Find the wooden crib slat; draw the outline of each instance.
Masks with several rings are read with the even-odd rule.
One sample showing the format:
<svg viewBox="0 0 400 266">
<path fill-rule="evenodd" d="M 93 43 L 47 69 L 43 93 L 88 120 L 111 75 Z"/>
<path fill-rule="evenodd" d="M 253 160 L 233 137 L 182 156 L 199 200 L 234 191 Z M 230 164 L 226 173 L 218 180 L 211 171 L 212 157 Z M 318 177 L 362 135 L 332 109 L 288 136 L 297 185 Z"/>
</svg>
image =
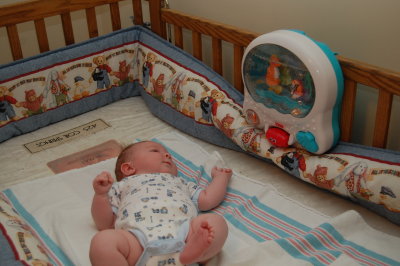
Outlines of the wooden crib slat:
<svg viewBox="0 0 400 266">
<path fill-rule="evenodd" d="M 143 14 L 141 0 L 132 0 L 133 11 L 134 17 L 134 24 L 137 25 L 143 25 Z"/>
<path fill-rule="evenodd" d="M 72 22 L 70 13 L 62 13 L 61 16 L 62 24 L 64 35 L 66 45 L 74 44 L 75 43 L 73 31 Z"/>
<path fill-rule="evenodd" d="M 218 74 L 222 75 L 222 41 L 218 39 L 213 37 L 212 40 L 212 46 L 213 64 L 213 68 Z"/>
<path fill-rule="evenodd" d="M 49 45 L 48 38 L 46 30 L 45 23 L 44 19 L 38 19 L 34 21 L 36 33 L 38 41 L 40 53 L 45 52 L 50 50 Z"/>
<path fill-rule="evenodd" d="M 238 45 L 234 45 L 234 87 L 239 91 L 242 93 L 244 93 L 244 87 L 242 79 L 241 67 L 242 59 L 244 51 L 243 47 Z"/>
<path fill-rule="evenodd" d="M 220 23 L 194 16 L 190 16 L 183 13 L 179 11 L 162 8 L 161 13 L 161 18 L 163 22 L 178 26 L 206 35 L 234 44 L 245 47 L 256 37 L 260 35 L 259 34 L 247 31 L 234 27 Z M 155 2 L 150 0 L 150 3 Z M 156 23 L 159 23 L 157 21 L 153 21 Z"/>
<path fill-rule="evenodd" d="M 341 132 L 341 137 L 340 137 L 342 141 L 350 142 L 352 134 L 352 126 L 354 118 L 354 113 L 356 100 L 357 88 L 357 83 L 352 80 L 345 79 L 344 86 L 344 90 L 342 103 L 341 116 L 340 124 Z"/>
<path fill-rule="evenodd" d="M 90 8 L 86 8 L 85 10 L 89 36 L 91 38 L 93 38 L 98 36 L 98 31 L 96 14 L 94 6 Z"/>
<path fill-rule="evenodd" d="M 175 46 L 179 47 L 179 48 L 183 49 L 183 31 L 181 27 L 174 25 L 174 37 L 175 41 L 174 39 Z"/>
<path fill-rule="evenodd" d="M 112 23 L 112 27 L 113 31 L 115 31 L 121 29 L 121 24 L 119 8 L 118 2 L 114 3 L 110 3 L 109 5 L 110 7 L 111 19 Z"/>
<path fill-rule="evenodd" d="M 9 42 L 13 58 L 13 60 L 15 60 L 22 59 L 23 57 L 20 41 L 16 25 L 10 25 L 6 26 Z"/>
<path fill-rule="evenodd" d="M 201 34 L 197 32 L 192 32 L 192 36 L 193 52 L 193 56 L 200 60 L 202 60 L 202 43 Z"/>
<path fill-rule="evenodd" d="M 151 24 L 151 30 L 158 35 L 164 38 L 166 38 L 166 31 L 165 27 L 166 23 L 161 19 L 161 0 L 149 0 L 149 9 Z M 178 24 L 173 24 L 176 25 Z M 180 26 L 182 25 L 177 25 Z"/>
<path fill-rule="evenodd" d="M 67 13 L 88 8 L 99 6 L 112 3 L 116 3 L 123 0 L 67 0 L 69 1 L 61 0 L 30 0 L 28 5 L 27 2 L 29 1 L 24 1 L 18 2 L 3 6 L 0 9 L 0 26 L 22 23 L 28 21 L 33 21 L 37 19 L 58 15 L 63 13 Z M 135 5 L 142 5 L 139 3 L 134 3 L 141 0 L 132 0 Z"/>
<path fill-rule="evenodd" d="M 393 99 L 393 94 L 390 93 L 380 88 L 379 92 L 375 122 L 373 139 L 372 146 L 382 148 L 386 148 L 388 134 L 390 119 L 392 105 Z"/>
</svg>

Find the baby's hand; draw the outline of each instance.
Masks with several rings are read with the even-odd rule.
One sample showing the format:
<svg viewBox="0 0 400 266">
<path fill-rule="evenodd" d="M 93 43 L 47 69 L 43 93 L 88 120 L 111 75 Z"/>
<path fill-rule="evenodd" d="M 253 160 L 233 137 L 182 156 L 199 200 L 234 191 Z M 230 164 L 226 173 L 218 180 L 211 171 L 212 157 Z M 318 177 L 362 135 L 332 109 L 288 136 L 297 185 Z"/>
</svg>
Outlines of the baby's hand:
<svg viewBox="0 0 400 266">
<path fill-rule="evenodd" d="M 103 194 L 108 193 L 109 189 L 111 188 L 112 184 L 114 181 L 110 173 L 105 171 L 103 171 L 103 172 L 96 176 L 96 177 L 93 181 L 93 187 L 96 194 Z"/>
<path fill-rule="evenodd" d="M 229 168 L 222 168 L 215 166 L 212 169 L 211 174 L 213 178 L 218 177 L 224 177 L 228 179 L 229 180 L 231 178 L 232 174 L 232 170 Z"/>
</svg>

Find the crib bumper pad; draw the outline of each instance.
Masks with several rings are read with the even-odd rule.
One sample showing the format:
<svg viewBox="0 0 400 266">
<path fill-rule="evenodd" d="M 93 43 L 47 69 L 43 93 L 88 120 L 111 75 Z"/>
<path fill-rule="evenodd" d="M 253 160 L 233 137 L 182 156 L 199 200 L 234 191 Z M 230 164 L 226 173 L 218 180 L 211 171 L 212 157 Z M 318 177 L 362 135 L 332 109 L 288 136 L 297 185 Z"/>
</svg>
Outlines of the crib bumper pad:
<svg viewBox="0 0 400 266">
<path fill-rule="evenodd" d="M 192 135 L 218 145 L 232 149 L 244 151 L 277 165 L 292 175 L 316 186 L 338 194 L 361 204 L 400 225 L 400 153 L 357 145 L 341 143 L 324 155 L 314 155 L 296 147 L 286 148 L 273 148 L 266 139 L 264 132 L 247 124 L 242 110 L 243 95 L 236 91 L 229 83 L 203 63 L 142 27 L 136 26 L 78 44 L 0 67 L 0 135 L 0 142 L 10 138 L 99 107 L 123 98 L 141 95 L 149 107 L 152 113 L 181 130 Z"/>
</svg>

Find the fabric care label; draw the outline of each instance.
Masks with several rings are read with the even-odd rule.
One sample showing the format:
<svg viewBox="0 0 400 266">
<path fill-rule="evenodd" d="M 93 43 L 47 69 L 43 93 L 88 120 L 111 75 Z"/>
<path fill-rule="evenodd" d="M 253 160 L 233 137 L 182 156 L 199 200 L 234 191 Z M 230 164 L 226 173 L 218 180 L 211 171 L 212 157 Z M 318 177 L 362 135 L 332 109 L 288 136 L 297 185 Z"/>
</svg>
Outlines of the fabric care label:
<svg viewBox="0 0 400 266">
<path fill-rule="evenodd" d="M 101 119 L 98 119 L 93 121 L 75 128 L 71 129 L 67 131 L 38 140 L 25 144 L 24 145 L 31 153 L 35 153 L 51 148 L 58 146 L 67 142 L 81 137 L 90 135 L 110 127 L 106 122 Z"/>
<path fill-rule="evenodd" d="M 100 162 L 118 156 L 122 150 L 122 145 L 115 140 L 110 140 L 85 150 L 80 151 L 66 156 L 47 163 L 47 166 L 56 174 L 70 170 L 80 168 Z"/>
</svg>

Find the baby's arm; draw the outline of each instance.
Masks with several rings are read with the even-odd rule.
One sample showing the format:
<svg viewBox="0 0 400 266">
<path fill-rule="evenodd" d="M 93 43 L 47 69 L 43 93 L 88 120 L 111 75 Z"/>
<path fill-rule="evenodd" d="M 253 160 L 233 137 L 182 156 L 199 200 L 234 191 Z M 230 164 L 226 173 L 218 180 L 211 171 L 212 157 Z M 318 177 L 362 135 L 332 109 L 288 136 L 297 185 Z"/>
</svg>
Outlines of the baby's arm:
<svg viewBox="0 0 400 266">
<path fill-rule="evenodd" d="M 93 186 L 95 193 L 92 203 L 91 210 L 92 216 L 98 230 L 110 229 L 114 227 L 114 220 L 115 220 L 113 211 L 112 210 L 110 202 L 109 204 L 108 192 L 111 187 L 114 180 L 109 172 L 103 172 L 95 178 L 93 182 Z"/>
<path fill-rule="evenodd" d="M 199 210 L 204 211 L 209 210 L 219 205 L 224 199 L 229 181 L 232 175 L 232 170 L 228 168 L 219 168 L 215 166 L 211 171 L 212 179 L 211 183 L 207 187 L 207 188 L 200 193 L 198 201 Z"/>
</svg>

